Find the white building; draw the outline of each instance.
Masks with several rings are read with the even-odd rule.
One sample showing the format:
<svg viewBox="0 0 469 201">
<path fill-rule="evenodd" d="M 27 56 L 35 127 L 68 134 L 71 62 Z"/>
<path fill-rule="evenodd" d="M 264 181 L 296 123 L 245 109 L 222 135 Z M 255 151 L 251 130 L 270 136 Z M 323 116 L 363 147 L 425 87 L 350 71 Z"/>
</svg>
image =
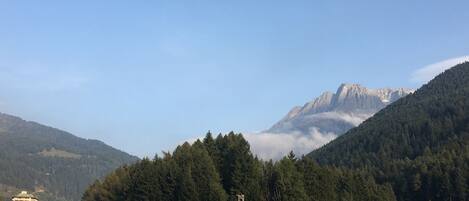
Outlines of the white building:
<svg viewBox="0 0 469 201">
<path fill-rule="evenodd" d="M 237 200 L 238 201 L 245 201 L 245 196 L 242 194 L 238 194 L 237 196 L 236 194 Z"/>
<path fill-rule="evenodd" d="M 30 194 L 29 195 L 27 191 L 22 191 L 22 192 L 12 198 L 12 201 L 39 201 L 34 195 Z"/>
</svg>

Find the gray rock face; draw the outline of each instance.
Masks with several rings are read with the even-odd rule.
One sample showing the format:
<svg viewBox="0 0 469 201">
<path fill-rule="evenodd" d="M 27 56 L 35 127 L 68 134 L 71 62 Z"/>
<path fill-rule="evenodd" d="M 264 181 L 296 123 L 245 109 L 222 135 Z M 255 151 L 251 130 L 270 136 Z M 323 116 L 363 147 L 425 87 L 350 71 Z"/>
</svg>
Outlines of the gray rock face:
<svg viewBox="0 0 469 201">
<path fill-rule="evenodd" d="M 336 135 L 340 135 L 364 121 L 389 104 L 413 92 L 413 90 L 401 88 L 397 89 L 384 88 L 382 89 L 369 89 L 358 84 L 342 84 L 338 89 L 336 93 L 326 92 L 312 101 L 307 103 L 302 107 L 298 106 L 293 108 L 285 117 L 265 132 L 272 133 L 286 133 L 299 132 L 305 134 L 309 134 L 313 131 L 323 133 L 332 133 Z"/>
</svg>

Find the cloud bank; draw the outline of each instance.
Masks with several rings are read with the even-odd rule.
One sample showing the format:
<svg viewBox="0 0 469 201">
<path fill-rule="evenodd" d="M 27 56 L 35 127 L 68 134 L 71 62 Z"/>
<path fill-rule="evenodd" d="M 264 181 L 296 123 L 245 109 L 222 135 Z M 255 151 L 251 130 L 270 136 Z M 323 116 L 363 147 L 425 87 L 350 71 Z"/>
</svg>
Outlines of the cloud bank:
<svg viewBox="0 0 469 201">
<path fill-rule="evenodd" d="M 411 77 L 411 81 L 417 83 L 425 83 L 433 79 L 434 77 L 448 69 L 458 64 L 462 63 L 466 61 L 469 61 L 469 55 L 465 56 L 454 58 L 449 59 L 436 63 L 429 65 L 417 70 L 413 73 Z"/>
<path fill-rule="evenodd" d="M 310 153 L 312 151 L 331 141 L 338 136 L 334 133 L 323 133 L 314 127 L 310 129 L 309 135 L 300 132 L 284 133 L 269 133 L 265 132 L 257 133 L 243 133 L 243 137 L 249 142 L 252 153 L 261 159 L 266 160 L 278 160 L 287 155 L 291 150 L 298 156 Z M 185 140 L 168 149 L 173 151 L 177 146 L 182 144 L 185 142 L 193 143 L 197 140 L 203 140 L 204 137 L 198 137 Z"/>
<path fill-rule="evenodd" d="M 277 133 L 267 132 L 244 134 L 244 136 L 248 141 L 250 143 L 252 152 L 262 159 L 267 160 L 273 159 L 274 160 L 278 160 L 292 151 L 298 156 L 309 153 L 315 149 L 319 148 L 337 137 L 337 134 L 333 132 L 322 132 L 316 127 L 310 127 L 308 133 L 304 133 L 297 131 L 291 131 Z M 352 124 L 353 126 L 357 126 L 374 114 L 366 113 L 350 114 L 339 112 L 326 112 L 305 116 L 304 121 L 302 124 L 312 125 L 319 124 L 324 121 L 331 122 L 343 121 Z M 300 125 L 295 125 L 291 122 L 287 121 L 281 125 L 283 130 L 293 130 L 294 128 L 303 127 Z"/>
<path fill-rule="evenodd" d="M 298 156 L 309 153 L 313 150 L 318 148 L 336 138 L 338 136 L 333 133 L 321 133 L 318 129 L 313 127 L 310 130 L 309 134 L 304 134 L 299 132 L 287 133 L 260 133 L 244 134 L 244 136 L 248 141 L 250 143 L 252 152 L 262 159 L 267 160 L 271 159 L 276 160 L 280 159 L 291 151 L 292 151 Z"/>
<path fill-rule="evenodd" d="M 341 120 L 345 122 L 349 123 L 355 126 L 359 125 L 367 119 L 374 115 L 372 114 L 374 113 L 368 113 L 368 112 L 352 114 L 343 112 L 322 112 L 324 113 L 319 113 L 305 116 L 306 119 L 310 119 L 313 120 L 317 119 L 324 120 L 336 121 Z"/>
<path fill-rule="evenodd" d="M 291 150 L 298 156 L 310 153 L 312 151 L 322 146 L 335 139 L 338 135 L 334 132 L 325 132 L 316 127 L 309 127 L 307 133 L 293 130 L 293 129 L 298 127 L 298 125 L 294 125 L 290 122 L 285 122 L 282 129 L 285 131 L 273 132 L 264 132 L 242 133 L 244 137 L 249 143 L 253 154 L 264 160 L 278 160 L 287 155 Z M 368 113 L 350 114 L 338 112 L 326 112 L 308 116 L 304 116 L 309 125 L 314 124 L 310 122 L 327 121 L 331 122 L 340 121 L 346 122 L 356 126 L 357 126 L 373 115 Z M 186 141 L 192 143 L 198 139 L 202 140 L 203 136 L 186 140 L 185 140 Z M 291 127 L 291 131 L 287 130 Z"/>
</svg>

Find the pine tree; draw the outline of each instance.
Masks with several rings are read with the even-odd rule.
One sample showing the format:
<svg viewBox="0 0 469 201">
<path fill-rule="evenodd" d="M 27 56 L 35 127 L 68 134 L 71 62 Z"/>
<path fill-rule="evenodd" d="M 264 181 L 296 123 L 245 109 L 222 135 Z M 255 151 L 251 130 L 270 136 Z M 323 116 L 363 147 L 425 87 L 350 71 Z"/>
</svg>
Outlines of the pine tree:
<svg viewBox="0 0 469 201">
<path fill-rule="evenodd" d="M 162 182 L 159 185 L 160 190 L 162 193 L 162 197 L 158 200 L 165 201 L 172 201 L 176 200 L 175 195 L 175 193 L 177 185 L 177 176 L 179 173 L 178 166 L 170 153 L 164 153 L 164 157 L 161 160 L 161 166 L 159 174 L 160 179 L 158 180 Z"/>
<path fill-rule="evenodd" d="M 221 163 L 220 155 L 220 151 L 218 147 L 217 146 L 216 142 L 213 138 L 213 137 L 210 131 L 209 131 L 203 140 L 204 147 L 205 147 L 214 164 L 218 171 L 220 167 L 218 167 Z M 220 133 L 220 135 L 216 138 L 222 138 Z M 218 142 L 220 141 L 218 140 L 216 141 Z"/>
<path fill-rule="evenodd" d="M 196 184 L 192 178 L 191 175 L 190 169 L 182 169 L 182 172 L 178 175 L 177 180 L 177 184 L 175 192 L 175 200 L 180 201 L 199 201 L 199 195 L 197 191 L 196 190 Z"/>
<path fill-rule="evenodd" d="M 337 194 L 336 189 L 337 179 L 338 175 L 332 171 L 329 171 L 323 168 L 322 168 L 311 159 L 308 157 L 304 157 L 300 162 L 300 170 L 303 175 L 304 187 L 308 197 L 308 200 L 314 201 L 329 200 L 337 200 Z"/>
<path fill-rule="evenodd" d="M 192 170 L 194 161 L 193 160 L 191 150 L 191 145 L 187 142 L 182 145 L 176 148 L 173 154 L 174 159 L 179 168 L 176 178 L 177 184 L 175 192 L 176 196 L 176 200 L 181 201 L 199 201 L 199 195 L 196 188 L 196 184 L 192 176 Z"/>
<path fill-rule="evenodd" d="M 192 149 L 193 164 L 192 171 L 192 176 L 194 181 L 197 181 L 197 191 L 199 194 L 199 200 L 208 201 L 223 201 L 227 199 L 227 196 L 220 182 L 220 178 L 216 169 L 203 143 L 199 141 L 197 141 L 193 144 Z"/>
<path fill-rule="evenodd" d="M 130 189 L 131 193 L 127 196 L 132 200 L 146 200 L 150 201 L 152 200 L 156 200 L 162 197 L 162 193 L 158 185 L 160 182 L 158 175 L 160 171 L 159 166 L 159 161 L 157 160 L 150 161 L 149 159 L 145 158 L 138 164 L 138 168 L 133 168 L 131 173 L 132 177 L 132 181 L 130 185 Z"/>
<path fill-rule="evenodd" d="M 467 181 L 467 179 L 466 179 L 468 175 L 466 175 L 465 177 L 460 168 L 457 168 L 454 172 L 454 177 L 453 175 L 452 181 L 454 181 L 455 191 L 455 200 L 469 200 L 468 193 L 468 189 L 469 189 Z"/>
<path fill-rule="evenodd" d="M 253 156 L 249 149 L 249 145 L 240 134 L 231 133 L 225 136 L 219 137 L 212 144 L 209 137 L 203 142 L 197 141 L 192 145 L 186 143 L 177 147 L 173 154 L 165 153 L 161 159 L 157 156 L 152 160 L 144 159 L 129 167 L 125 166 L 108 175 L 104 180 L 95 182 L 84 194 L 82 201 L 131 201 L 135 200 L 150 201 L 154 200 L 163 201 L 226 201 L 235 199 L 235 194 L 244 194 L 247 200 L 270 201 L 307 201 L 329 200 L 334 201 L 347 200 L 351 198 L 366 201 L 394 201 L 390 188 L 376 185 L 372 179 L 357 173 L 345 173 L 341 170 L 328 167 L 321 167 L 309 158 L 299 159 L 292 153 L 277 162 L 264 162 Z M 219 167 L 227 169 L 223 171 L 217 169 L 209 152 L 207 144 L 211 144 L 215 151 L 220 154 Z M 223 189 L 223 184 L 229 185 L 229 190 Z M 221 172 L 225 174 L 222 181 L 220 177 Z"/>
<path fill-rule="evenodd" d="M 307 201 L 307 196 L 304 187 L 302 174 L 297 169 L 295 163 L 295 159 L 292 154 L 288 156 L 290 157 L 285 157 L 276 164 L 274 173 L 276 178 L 275 182 L 274 187 L 279 193 L 282 201 L 288 201 L 292 200 L 299 201 Z"/>
</svg>

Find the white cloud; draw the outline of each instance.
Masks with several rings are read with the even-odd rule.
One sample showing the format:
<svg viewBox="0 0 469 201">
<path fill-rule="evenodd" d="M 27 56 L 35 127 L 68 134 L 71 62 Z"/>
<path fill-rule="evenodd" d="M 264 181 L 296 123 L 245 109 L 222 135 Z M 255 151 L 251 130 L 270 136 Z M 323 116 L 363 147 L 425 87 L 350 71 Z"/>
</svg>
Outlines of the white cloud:
<svg viewBox="0 0 469 201">
<path fill-rule="evenodd" d="M 298 132 L 286 133 L 268 133 L 264 132 L 258 133 L 243 133 L 243 137 L 250 143 L 251 151 L 261 159 L 266 160 L 278 160 L 287 155 L 291 150 L 298 156 L 309 153 L 314 150 L 331 141 L 338 136 L 334 133 L 322 133 L 316 128 L 314 127 L 310 129 L 309 135 Z M 197 140 L 203 140 L 204 137 L 198 137 L 185 140 L 170 148 L 169 150 L 174 150 L 177 146 L 182 144 L 185 142 L 193 143 Z"/>
<path fill-rule="evenodd" d="M 330 132 L 320 132 L 318 128 L 314 127 L 310 127 L 307 134 L 297 131 L 278 133 L 261 132 L 253 133 L 243 133 L 244 138 L 248 141 L 251 147 L 251 151 L 260 158 L 264 160 L 278 160 L 287 155 L 291 150 L 298 156 L 309 153 L 314 150 L 322 146 L 336 138 L 337 134 Z M 350 123 L 355 126 L 357 126 L 370 117 L 373 114 L 365 113 L 350 114 L 338 112 L 325 112 L 304 117 L 312 120 L 316 119 L 331 120 L 342 120 Z M 290 123 L 292 122 L 284 122 L 283 129 L 287 129 L 290 127 L 296 127 Z M 184 141 L 192 143 L 198 139 L 203 140 L 202 136 L 197 138 L 192 138 Z M 182 142 L 178 144 L 184 143 Z"/>
<path fill-rule="evenodd" d="M 367 119 L 374 115 L 371 113 L 366 112 L 360 113 L 354 113 L 334 112 L 322 112 L 324 113 L 319 113 L 307 116 L 305 116 L 305 118 L 314 119 L 319 119 L 342 120 L 346 122 L 350 123 L 355 126 L 359 125 Z"/>
<path fill-rule="evenodd" d="M 469 61 L 469 55 L 465 56 L 454 58 L 449 59 L 436 63 L 429 65 L 419 69 L 412 73 L 411 80 L 412 82 L 419 83 L 425 83 L 429 81 L 439 74 L 452 67 L 458 64 L 462 63 L 466 61 Z"/>
<path fill-rule="evenodd" d="M 291 150 L 292 151 L 299 156 L 310 152 L 316 149 L 329 142 L 337 137 L 337 135 L 333 133 L 323 133 L 319 132 L 317 128 L 312 128 L 309 134 L 306 135 L 298 132 L 290 133 L 261 133 L 245 134 L 244 136 L 248 141 L 250 143 L 252 152 L 262 159 L 266 160 L 270 159 L 277 160 L 288 154 Z"/>
</svg>

